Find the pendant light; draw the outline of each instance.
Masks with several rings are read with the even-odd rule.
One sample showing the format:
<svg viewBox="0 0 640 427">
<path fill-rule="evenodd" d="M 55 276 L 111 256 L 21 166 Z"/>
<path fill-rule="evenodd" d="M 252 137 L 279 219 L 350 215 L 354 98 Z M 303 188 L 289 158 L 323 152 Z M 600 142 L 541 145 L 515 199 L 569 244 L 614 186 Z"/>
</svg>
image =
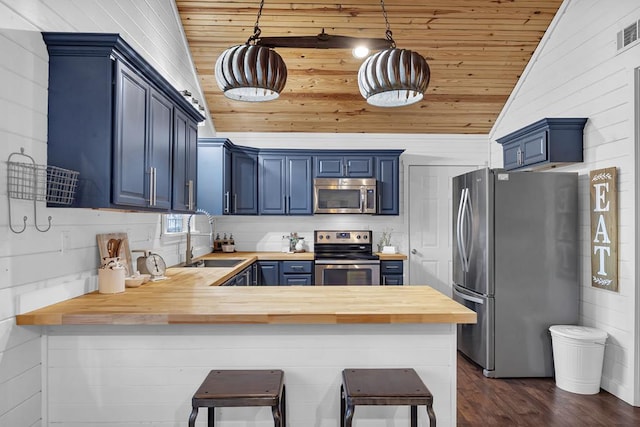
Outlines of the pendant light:
<svg viewBox="0 0 640 427">
<path fill-rule="evenodd" d="M 270 48 L 256 45 L 255 41 L 260 35 L 259 21 L 265 0 L 261 0 L 253 33 L 244 45 L 233 46 L 224 51 L 218 58 L 215 65 L 215 76 L 218 85 L 227 97 L 235 100 L 257 102 L 276 99 L 285 86 L 287 77 L 287 67 L 279 54 Z"/>
<path fill-rule="evenodd" d="M 413 104 L 422 100 L 430 79 L 430 69 L 424 57 L 417 53 L 406 49 L 397 49 L 393 38 L 383 0 L 380 1 L 386 26 L 386 37 L 391 43 L 391 48 L 379 52 L 366 59 L 360 67 L 358 75 L 358 83 L 361 94 L 371 105 L 382 107 L 393 107 Z"/>
</svg>

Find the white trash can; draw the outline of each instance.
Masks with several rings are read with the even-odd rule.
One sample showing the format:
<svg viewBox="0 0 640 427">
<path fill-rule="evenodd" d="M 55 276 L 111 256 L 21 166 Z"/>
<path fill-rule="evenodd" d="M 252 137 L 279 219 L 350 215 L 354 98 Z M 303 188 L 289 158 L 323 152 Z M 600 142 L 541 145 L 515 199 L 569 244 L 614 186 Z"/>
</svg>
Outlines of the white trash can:
<svg viewBox="0 0 640 427">
<path fill-rule="evenodd" d="M 567 391 L 580 394 L 599 394 L 605 345 L 608 334 L 604 331 L 589 327 L 570 325 L 554 325 L 549 328 L 552 338 L 552 343 L 556 386 Z"/>
</svg>

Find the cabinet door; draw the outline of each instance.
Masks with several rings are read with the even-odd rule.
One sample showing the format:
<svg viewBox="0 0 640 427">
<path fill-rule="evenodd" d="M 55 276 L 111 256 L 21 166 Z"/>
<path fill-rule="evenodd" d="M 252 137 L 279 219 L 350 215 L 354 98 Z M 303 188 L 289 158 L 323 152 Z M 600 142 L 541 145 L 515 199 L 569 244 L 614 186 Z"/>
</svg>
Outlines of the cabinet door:
<svg viewBox="0 0 640 427">
<path fill-rule="evenodd" d="M 173 123 L 173 106 L 169 99 L 164 96 L 157 91 L 152 89 L 150 95 L 149 133 L 148 152 L 148 166 L 153 169 L 154 184 L 153 182 L 153 195 L 150 205 L 153 207 L 170 210 L 171 206 L 172 176 Z"/>
<path fill-rule="evenodd" d="M 345 157 L 344 161 L 345 167 L 345 176 L 350 177 L 361 177 L 365 178 L 374 176 L 373 171 L 373 158 L 369 156 L 352 156 L 348 157 Z"/>
<path fill-rule="evenodd" d="M 503 145 L 503 169 L 508 170 L 519 167 L 519 159 L 521 150 L 521 146 L 519 141 L 515 141 L 515 142 Z"/>
<path fill-rule="evenodd" d="M 113 170 L 113 188 L 112 199 L 115 204 L 145 207 L 149 205 L 151 174 L 146 161 L 146 146 L 148 138 L 148 104 L 150 88 L 147 82 L 121 62 L 117 62 L 116 77 L 116 104 L 114 153 Z M 110 179 L 106 175 L 103 179 Z"/>
<path fill-rule="evenodd" d="M 399 213 L 399 161 L 397 156 L 381 156 L 376 158 L 376 171 L 378 198 L 378 214 L 385 215 L 398 215 Z"/>
<path fill-rule="evenodd" d="M 384 274 L 386 275 L 382 275 L 381 285 L 392 286 L 398 286 L 403 285 L 403 277 L 402 275 L 390 274 Z"/>
<path fill-rule="evenodd" d="M 521 143 L 523 156 L 522 161 L 522 165 L 529 165 L 548 160 L 547 151 L 547 130 L 542 131 L 523 138 Z"/>
<path fill-rule="evenodd" d="M 258 261 L 258 285 L 269 286 L 273 286 L 278 285 L 280 280 L 279 261 Z"/>
<path fill-rule="evenodd" d="M 309 215 L 313 213 L 313 188 L 312 156 L 286 156 L 286 182 L 287 198 L 286 203 L 287 213 L 294 215 Z"/>
<path fill-rule="evenodd" d="M 195 124 L 182 113 L 176 110 L 175 112 L 174 131 L 175 133 L 173 151 L 173 188 L 172 205 L 173 211 L 186 212 L 194 212 L 196 204 L 196 188 L 195 188 L 197 176 L 197 128 Z"/>
<path fill-rule="evenodd" d="M 232 188 L 231 207 L 232 213 L 236 214 L 255 215 L 258 213 L 257 199 L 257 156 L 235 150 L 232 154 L 232 177 L 231 184 Z"/>
<path fill-rule="evenodd" d="M 291 286 L 305 286 L 312 285 L 312 274 L 286 274 L 282 275 L 282 279 L 280 285 Z"/>
<path fill-rule="evenodd" d="M 344 175 L 343 158 L 342 156 L 316 156 L 315 161 L 315 165 L 316 177 L 323 178 L 337 177 L 341 177 Z"/>
<path fill-rule="evenodd" d="M 287 192 L 285 187 L 286 181 L 285 177 L 286 173 L 285 171 L 287 162 L 285 156 L 276 156 L 266 155 L 264 156 L 259 156 L 259 165 L 258 169 L 259 183 L 259 210 L 260 214 L 268 214 L 282 215 L 286 213 Z"/>
</svg>

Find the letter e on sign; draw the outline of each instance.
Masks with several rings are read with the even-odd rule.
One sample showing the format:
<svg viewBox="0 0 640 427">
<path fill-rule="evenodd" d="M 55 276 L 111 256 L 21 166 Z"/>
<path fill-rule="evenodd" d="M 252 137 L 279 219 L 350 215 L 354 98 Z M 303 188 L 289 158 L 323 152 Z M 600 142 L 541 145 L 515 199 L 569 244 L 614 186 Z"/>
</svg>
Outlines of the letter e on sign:
<svg viewBox="0 0 640 427">
<path fill-rule="evenodd" d="M 614 291 L 618 291 L 618 272 L 617 249 L 618 245 L 617 202 L 617 168 L 609 168 L 591 171 L 589 175 L 590 191 L 591 255 L 591 280 L 592 286 Z"/>
</svg>

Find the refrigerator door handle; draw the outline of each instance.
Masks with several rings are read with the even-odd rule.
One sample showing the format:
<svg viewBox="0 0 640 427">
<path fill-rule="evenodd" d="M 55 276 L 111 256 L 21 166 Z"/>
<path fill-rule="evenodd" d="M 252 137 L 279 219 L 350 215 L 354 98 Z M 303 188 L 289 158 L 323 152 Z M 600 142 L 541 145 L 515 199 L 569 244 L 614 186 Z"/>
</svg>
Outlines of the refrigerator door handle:
<svg viewBox="0 0 640 427">
<path fill-rule="evenodd" d="M 464 205 L 465 189 L 463 189 L 460 194 L 460 201 L 458 207 L 457 219 L 456 226 L 456 232 L 458 253 L 463 267 L 463 271 L 465 271 L 465 259 L 463 250 L 462 235 L 462 218 L 464 210 Z"/>
<path fill-rule="evenodd" d="M 453 289 L 454 294 L 463 299 L 474 303 L 480 304 L 484 304 L 484 301 L 480 298 L 475 297 L 465 294 L 461 293 L 454 288 Z"/>
<path fill-rule="evenodd" d="M 467 242 L 469 238 L 465 220 L 469 220 L 468 213 L 469 191 L 468 187 L 462 190 L 462 213 L 460 219 L 460 226 L 459 224 L 460 232 L 460 244 L 462 255 L 463 267 L 464 271 L 469 272 L 469 254 L 467 251 Z"/>
<path fill-rule="evenodd" d="M 471 254 L 473 247 L 474 239 L 473 241 L 473 236 L 472 232 L 469 232 L 466 237 L 467 237 L 465 244 L 466 268 L 469 272 Z M 466 197 L 467 201 L 466 206 L 466 213 L 468 222 L 471 226 L 473 223 L 473 207 L 470 195 L 470 191 L 467 187 L 466 192 Z"/>
</svg>

